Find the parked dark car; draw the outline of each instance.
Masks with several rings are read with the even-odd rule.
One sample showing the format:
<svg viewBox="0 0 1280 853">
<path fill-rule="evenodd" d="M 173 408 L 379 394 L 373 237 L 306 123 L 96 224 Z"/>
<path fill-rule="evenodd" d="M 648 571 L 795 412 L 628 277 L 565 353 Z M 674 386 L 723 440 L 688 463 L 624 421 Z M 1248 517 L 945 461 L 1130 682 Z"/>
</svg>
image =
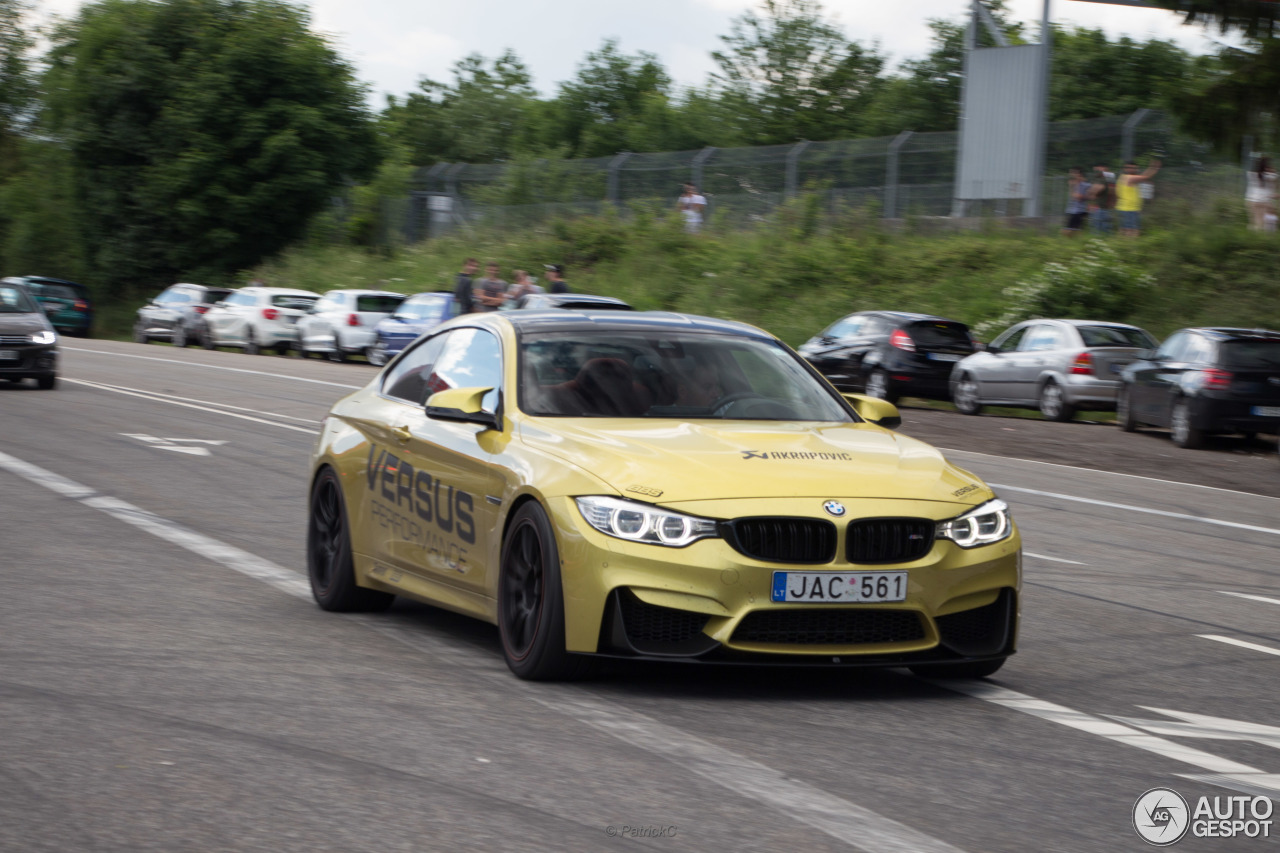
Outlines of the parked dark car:
<svg viewBox="0 0 1280 853">
<path fill-rule="evenodd" d="M 802 345 L 797 351 L 840 390 L 858 392 L 893 402 L 904 396 L 949 400 L 948 381 L 954 364 L 974 352 L 977 347 L 966 324 L 936 316 L 894 311 L 869 311 L 848 315 Z"/>
<path fill-rule="evenodd" d="M 147 343 L 153 340 L 171 340 L 175 346 L 183 347 L 200 342 L 204 327 L 203 316 L 212 305 L 224 299 L 231 293 L 231 289 L 187 283 L 178 283 L 167 288 L 138 310 L 133 331 L 134 342 Z"/>
<path fill-rule="evenodd" d="M 1207 434 L 1238 432 L 1250 437 L 1257 433 L 1280 433 L 1280 331 L 1227 328 L 1190 328 L 1173 333 L 1156 351 L 1142 354 L 1146 357 L 1127 366 L 1121 375 L 1122 385 L 1117 402 L 1117 423 L 1127 432 L 1143 424 L 1171 428 L 1174 443 L 1185 448 L 1201 447 Z"/>
<path fill-rule="evenodd" d="M 24 285 L 7 280 L 0 282 L 0 379 L 18 383 L 27 378 L 35 379 L 40 388 L 47 390 L 56 387 L 58 363 L 57 335 L 44 310 Z"/>
<path fill-rule="evenodd" d="M 6 277 L 5 282 L 24 285 L 30 293 L 42 306 L 54 329 L 61 333 L 78 337 L 87 337 L 90 333 L 94 316 L 94 310 L 88 287 L 78 283 L 60 279 L 40 276 Z"/>
<path fill-rule="evenodd" d="M 376 366 L 384 365 L 419 336 L 443 322 L 457 315 L 457 305 L 453 293 L 442 291 L 418 294 L 400 303 L 394 313 L 378 322 L 374 329 L 376 338 L 367 355 L 369 362 Z"/>
<path fill-rule="evenodd" d="M 562 294 L 546 293 L 531 293 L 521 297 L 506 307 L 510 310 L 529 310 L 552 309 L 577 310 L 633 310 L 629 304 L 618 298 L 594 295 L 569 293 Z"/>
</svg>

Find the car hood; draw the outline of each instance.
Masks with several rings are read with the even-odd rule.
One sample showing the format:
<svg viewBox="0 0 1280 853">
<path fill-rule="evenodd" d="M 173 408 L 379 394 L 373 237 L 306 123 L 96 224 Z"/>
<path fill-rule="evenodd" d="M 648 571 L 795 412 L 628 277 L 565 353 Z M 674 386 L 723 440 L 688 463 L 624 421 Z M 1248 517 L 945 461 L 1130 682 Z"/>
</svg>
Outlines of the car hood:
<svg viewBox="0 0 1280 853">
<path fill-rule="evenodd" d="M 521 424 L 520 437 L 525 443 L 578 466 L 615 487 L 622 494 L 662 504 L 702 500 L 781 497 L 910 499 L 975 504 L 992 497 L 990 490 L 968 473 L 949 464 L 938 450 L 922 442 L 869 424 L 733 421 L 703 421 L 531 418 Z"/>
<path fill-rule="evenodd" d="M 22 313 L 18 314 L 0 313 L 0 335 L 22 335 L 35 333 L 51 328 L 45 316 L 37 313 Z"/>
</svg>

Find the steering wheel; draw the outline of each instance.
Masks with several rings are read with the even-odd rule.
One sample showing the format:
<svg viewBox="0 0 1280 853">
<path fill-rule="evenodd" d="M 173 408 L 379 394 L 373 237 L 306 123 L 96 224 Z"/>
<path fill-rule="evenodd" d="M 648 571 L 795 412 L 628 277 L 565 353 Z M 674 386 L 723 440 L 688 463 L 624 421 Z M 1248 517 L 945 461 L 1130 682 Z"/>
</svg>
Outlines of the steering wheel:
<svg viewBox="0 0 1280 853">
<path fill-rule="evenodd" d="M 741 418 L 788 418 L 794 416 L 793 410 L 784 403 L 749 390 L 743 390 L 728 394 L 713 402 L 711 406 L 713 414 L 717 417 L 723 418 L 727 416 L 729 410 L 740 403 L 745 403 L 735 415 Z"/>
</svg>

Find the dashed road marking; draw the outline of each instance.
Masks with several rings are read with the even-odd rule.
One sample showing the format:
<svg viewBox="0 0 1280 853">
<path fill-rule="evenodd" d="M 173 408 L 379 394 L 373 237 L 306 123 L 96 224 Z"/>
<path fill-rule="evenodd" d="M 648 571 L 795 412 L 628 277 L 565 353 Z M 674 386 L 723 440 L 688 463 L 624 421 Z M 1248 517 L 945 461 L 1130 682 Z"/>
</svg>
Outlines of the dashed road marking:
<svg viewBox="0 0 1280 853">
<path fill-rule="evenodd" d="M 1025 556 L 1048 561 L 1079 566 L 1086 566 L 1087 564 L 1082 562 L 1030 552 L 1023 550 L 1024 557 Z"/>
<path fill-rule="evenodd" d="M 220 365 L 211 365 L 179 359 L 172 359 L 138 355 L 129 353 L 122 353 L 63 346 L 63 350 L 75 352 L 168 363 L 203 369 L 217 370 L 262 376 L 286 380 L 344 388 L 356 390 L 365 386 L 354 385 L 255 370 L 244 368 L 236 368 Z"/>
<path fill-rule="evenodd" d="M 1235 646 L 1265 653 L 1277 656 L 1280 656 L 1280 649 L 1229 637 L 1218 635 L 1200 634 L 1199 637 Z"/>
<path fill-rule="evenodd" d="M 216 404 L 205 406 L 173 399 L 150 392 L 132 389 L 127 389 L 84 380 L 64 378 L 63 381 L 78 384 L 97 389 L 181 407 L 219 414 L 228 417 L 264 424 L 315 436 L 319 429 L 319 424 L 312 428 L 305 428 L 215 408 Z"/>
<path fill-rule="evenodd" d="M 1260 602 L 1280 605 L 1280 599 L 1266 597 L 1258 595 L 1227 591 L 1219 591 L 1221 594 L 1240 598 Z"/>
</svg>

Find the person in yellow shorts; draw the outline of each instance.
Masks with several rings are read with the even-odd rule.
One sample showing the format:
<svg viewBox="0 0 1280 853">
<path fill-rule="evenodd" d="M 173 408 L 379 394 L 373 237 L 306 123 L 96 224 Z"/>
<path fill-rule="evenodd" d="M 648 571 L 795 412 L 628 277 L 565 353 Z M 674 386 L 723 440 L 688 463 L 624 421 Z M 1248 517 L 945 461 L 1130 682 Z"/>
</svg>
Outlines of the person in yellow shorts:
<svg viewBox="0 0 1280 853">
<path fill-rule="evenodd" d="M 1162 166 L 1161 160 L 1153 158 L 1147 170 L 1139 174 L 1137 163 L 1127 161 L 1123 166 L 1123 174 L 1118 177 L 1115 185 L 1116 195 L 1116 208 L 1120 221 L 1120 234 L 1124 236 L 1137 237 L 1140 231 L 1140 213 L 1143 201 L 1139 184 L 1150 181 Z"/>
</svg>

